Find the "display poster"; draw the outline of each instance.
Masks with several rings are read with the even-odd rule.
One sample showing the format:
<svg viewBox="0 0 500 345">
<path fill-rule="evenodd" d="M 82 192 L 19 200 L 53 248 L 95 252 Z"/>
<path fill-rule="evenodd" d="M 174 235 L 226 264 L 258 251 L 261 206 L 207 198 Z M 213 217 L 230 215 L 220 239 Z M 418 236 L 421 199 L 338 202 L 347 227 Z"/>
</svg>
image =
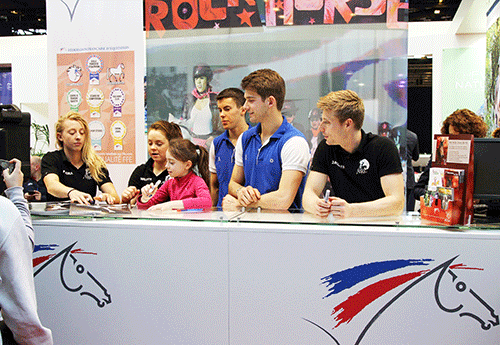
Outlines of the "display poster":
<svg viewBox="0 0 500 345">
<path fill-rule="evenodd" d="M 6 105 L 7 104 L 12 104 L 12 72 L 8 71 L 1 71 L 0 69 L 0 104 Z"/>
<path fill-rule="evenodd" d="M 500 55 L 500 19 L 497 18 L 488 29 L 486 36 L 486 76 L 485 81 L 486 85 L 485 90 L 486 105 L 485 114 L 485 121 L 489 128 L 489 132 L 491 132 L 500 126 L 500 99 L 499 95 L 500 85 L 499 63 Z"/>
<path fill-rule="evenodd" d="M 57 54 L 58 106 L 59 116 L 71 111 L 75 111 L 81 114 L 88 122 L 92 146 L 101 157 L 109 164 L 133 164 L 135 160 L 135 121 L 134 68 L 134 51 L 122 51 L 104 52 L 94 52 L 62 54 Z"/>
<path fill-rule="evenodd" d="M 443 72 L 442 103 L 442 109 L 443 119 L 458 109 L 466 108 L 474 112 L 479 115 L 483 115 L 485 80 L 485 72 L 484 59 L 480 57 L 484 55 L 484 50 L 477 48 L 450 48 L 443 50 Z"/>
</svg>

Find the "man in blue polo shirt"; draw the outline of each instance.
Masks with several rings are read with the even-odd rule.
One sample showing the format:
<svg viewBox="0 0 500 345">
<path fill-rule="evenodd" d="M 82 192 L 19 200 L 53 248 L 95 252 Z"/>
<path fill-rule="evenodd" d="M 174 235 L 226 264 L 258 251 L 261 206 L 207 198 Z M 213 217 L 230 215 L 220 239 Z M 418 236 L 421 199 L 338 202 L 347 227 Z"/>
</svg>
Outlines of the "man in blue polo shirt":
<svg viewBox="0 0 500 345">
<path fill-rule="evenodd" d="M 229 185 L 229 194 L 224 197 L 223 208 L 230 208 L 235 206 L 254 207 L 285 210 L 301 208 L 301 196 L 310 157 L 308 144 L 303 134 L 287 122 L 281 112 L 285 97 L 285 83 L 282 77 L 275 71 L 268 69 L 261 69 L 251 73 L 243 79 L 241 85 L 245 92 L 245 109 L 248 113 L 251 123 L 259 123 L 242 134 L 237 142 L 235 154 L 235 164 Z"/>
<path fill-rule="evenodd" d="M 403 211 L 405 202 L 404 191 L 404 183 L 398 151 L 393 141 L 388 138 L 370 133 L 366 133 L 361 129 L 364 118 L 364 107 L 363 102 L 354 91 L 342 90 L 330 93 L 319 100 L 316 106 L 322 110 L 322 121 L 320 127 L 325 139 L 319 145 L 314 155 L 310 171 L 303 196 L 303 206 L 306 211 L 326 218 L 330 213 L 335 217 L 343 218 L 348 217 L 379 216 L 398 215 Z M 329 178 L 332 184 L 331 197 L 326 200 L 320 196 Z"/>
<path fill-rule="evenodd" d="M 234 164 L 235 147 L 237 140 L 242 133 L 247 130 L 249 126 L 246 122 L 245 117 L 246 112 L 243 106 L 245 102 L 244 93 L 240 89 L 234 88 L 227 88 L 220 92 L 216 97 L 222 125 L 225 130 L 225 132 L 214 139 L 209 151 L 210 190 L 213 206 L 221 207 L 222 203 L 223 197 L 228 194 L 228 187 Z"/>
</svg>

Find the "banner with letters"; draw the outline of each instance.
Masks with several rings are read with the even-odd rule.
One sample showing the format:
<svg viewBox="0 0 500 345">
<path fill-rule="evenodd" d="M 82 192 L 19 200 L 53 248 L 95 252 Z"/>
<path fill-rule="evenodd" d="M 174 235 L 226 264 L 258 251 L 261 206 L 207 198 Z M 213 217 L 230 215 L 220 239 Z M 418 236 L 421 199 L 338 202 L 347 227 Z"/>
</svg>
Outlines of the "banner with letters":
<svg viewBox="0 0 500 345">
<path fill-rule="evenodd" d="M 186 1 L 166 0 L 145 0 L 145 20 L 147 37 L 163 37 L 165 30 L 206 29 L 213 29 L 237 27 L 280 26 L 301 25 L 386 23 L 387 28 L 407 28 L 408 13 L 409 3 L 401 0 L 342 0 L 338 1 L 324 0 L 271 0 L 267 1 L 259 0 L 233 0 L 225 2 L 220 2 L 209 0 L 190 0 Z"/>
</svg>

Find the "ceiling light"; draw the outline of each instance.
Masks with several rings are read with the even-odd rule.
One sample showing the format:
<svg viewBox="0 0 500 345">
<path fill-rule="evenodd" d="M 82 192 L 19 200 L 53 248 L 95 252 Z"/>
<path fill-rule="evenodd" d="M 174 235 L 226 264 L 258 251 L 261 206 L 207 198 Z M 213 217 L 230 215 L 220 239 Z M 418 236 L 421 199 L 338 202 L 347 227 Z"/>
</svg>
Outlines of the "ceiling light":
<svg viewBox="0 0 500 345">
<path fill-rule="evenodd" d="M 434 14 L 440 14 L 440 10 L 438 9 L 437 8 L 434 12 Z"/>
</svg>

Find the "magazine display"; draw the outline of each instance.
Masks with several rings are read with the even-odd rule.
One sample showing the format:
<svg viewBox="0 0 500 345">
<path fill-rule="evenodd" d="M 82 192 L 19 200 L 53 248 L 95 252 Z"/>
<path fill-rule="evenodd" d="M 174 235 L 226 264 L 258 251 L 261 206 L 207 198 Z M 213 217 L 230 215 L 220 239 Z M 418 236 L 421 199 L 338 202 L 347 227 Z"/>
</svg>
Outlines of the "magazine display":
<svg viewBox="0 0 500 345">
<path fill-rule="evenodd" d="M 430 170 L 428 188 L 424 196 L 420 198 L 421 212 L 421 218 L 443 224 L 450 225 L 463 225 L 472 223 L 473 211 L 473 190 L 474 172 L 473 168 L 474 162 L 473 151 L 473 135 L 435 135 L 434 140 L 432 166 Z"/>
</svg>

